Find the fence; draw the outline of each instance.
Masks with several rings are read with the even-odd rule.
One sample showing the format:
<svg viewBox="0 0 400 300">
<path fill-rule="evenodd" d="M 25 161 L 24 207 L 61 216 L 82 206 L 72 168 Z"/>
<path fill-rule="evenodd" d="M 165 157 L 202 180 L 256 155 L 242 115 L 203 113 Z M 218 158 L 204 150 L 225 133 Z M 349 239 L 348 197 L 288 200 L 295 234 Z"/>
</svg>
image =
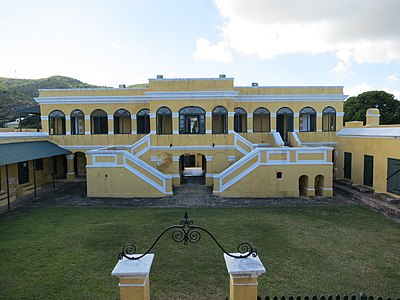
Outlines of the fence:
<svg viewBox="0 0 400 300">
<path fill-rule="evenodd" d="M 364 293 L 360 293 L 358 296 L 354 295 L 342 295 L 344 296 L 338 295 L 318 296 L 314 295 L 310 296 L 293 296 L 286 297 L 284 296 L 280 297 L 274 296 L 275 297 L 266 296 L 264 299 L 260 296 L 257 297 L 257 300 L 400 300 L 400 295 L 396 298 L 391 298 L 389 297 L 385 298 L 381 296 L 377 297 L 372 296 L 368 296 Z"/>
</svg>

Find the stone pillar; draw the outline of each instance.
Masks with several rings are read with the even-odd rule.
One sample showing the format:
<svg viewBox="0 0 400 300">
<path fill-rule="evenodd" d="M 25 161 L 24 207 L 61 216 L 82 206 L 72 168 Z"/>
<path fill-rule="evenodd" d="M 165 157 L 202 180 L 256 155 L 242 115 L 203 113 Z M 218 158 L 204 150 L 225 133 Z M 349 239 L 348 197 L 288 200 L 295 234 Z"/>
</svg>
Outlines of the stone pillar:
<svg viewBox="0 0 400 300">
<path fill-rule="evenodd" d="M 124 258 L 118 261 L 111 274 L 115 276 L 119 277 L 120 297 L 121 300 L 150 300 L 149 275 L 151 266 L 154 258 L 154 254 L 148 254 L 141 259 L 135 260 L 131 260 Z M 140 256 L 140 254 L 135 254 L 135 256 Z"/>
<path fill-rule="evenodd" d="M 70 155 L 66 155 L 67 163 L 67 173 L 66 176 L 68 181 L 73 180 L 77 177 L 76 176 L 74 169 L 74 159 L 75 155 L 73 154 L 68 154 Z"/>
<path fill-rule="evenodd" d="M 246 258 L 233 258 L 224 253 L 224 257 L 226 264 L 228 272 L 230 275 L 230 300 L 256 300 L 258 292 L 257 289 L 258 283 L 257 279 L 260 274 L 267 272 L 263 265 L 258 256 L 254 257 L 250 256 Z M 240 255 L 240 253 L 230 253 L 233 255 Z"/>
</svg>

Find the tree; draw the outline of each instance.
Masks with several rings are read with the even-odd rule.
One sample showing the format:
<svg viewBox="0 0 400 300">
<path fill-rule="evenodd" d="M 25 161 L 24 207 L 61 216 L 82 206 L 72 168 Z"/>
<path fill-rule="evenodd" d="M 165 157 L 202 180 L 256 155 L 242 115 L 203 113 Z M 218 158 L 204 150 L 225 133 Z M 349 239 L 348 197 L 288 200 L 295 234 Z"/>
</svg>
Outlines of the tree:
<svg viewBox="0 0 400 300">
<path fill-rule="evenodd" d="M 349 97 L 344 103 L 344 113 L 345 111 L 344 120 L 347 121 L 365 121 L 365 116 L 367 109 L 372 108 L 378 108 L 380 111 L 380 124 L 391 124 L 400 123 L 400 101 L 396 100 L 393 95 L 384 91 L 369 91 L 360 94 L 355 97 Z"/>
</svg>

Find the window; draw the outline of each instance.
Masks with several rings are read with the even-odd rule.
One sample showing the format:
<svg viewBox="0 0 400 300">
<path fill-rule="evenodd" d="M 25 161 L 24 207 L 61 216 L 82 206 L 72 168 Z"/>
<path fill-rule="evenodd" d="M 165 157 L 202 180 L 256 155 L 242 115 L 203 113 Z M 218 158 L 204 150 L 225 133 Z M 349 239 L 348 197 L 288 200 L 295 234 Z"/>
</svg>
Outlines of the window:
<svg viewBox="0 0 400 300">
<path fill-rule="evenodd" d="M 140 134 L 146 134 L 150 133 L 150 120 L 149 113 L 150 113 L 149 109 L 141 109 L 137 114 L 137 133 Z"/>
<path fill-rule="evenodd" d="M 183 107 L 179 112 L 179 134 L 205 134 L 205 110 L 199 107 L 195 106 Z"/>
<path fill-rule="evenodd" d="M 270 113 L 267 109 L 263 107 L 259 107 L 254 111 L 253 116 L 253 132 L 269 132 L 270 130 Z"/>
<path fill-rule="evenodd" d="M 239 107 L 234 109 L 234 131 L 240 133 L 248 132 L 247 131 L 247 112 L 242 108 Z"/>
<path fill-rule="evenodd" d="M 283 177 L 283 173 L 281 172 L 277 172 L 276 175 L 277 180 L 278 179 L 282 179 Z"/>
<path fill-rule="evenodd" d="M 322 116 L 322 130 L 328 132 L 332 132 L 336 131 L 336 111 L 334 108 L 330 107 L 326 107 L 323 111 Z"/>
<path fill-rule="evenodd" d="M 80 110 L 75 110 L 71 113 L 70 117 L 71 127 L 71 134 L 74 135 L 83 135 L 85 132 L 85 122 L 84 113 Z"/>
<path fill-rule="evenodd" d="M 36 171 L 41 170 L 45 169 L 44 168 L 43 161 L 42 157 L 41 159 L 36 159 L 35 162 L 35 169 Z"/>
<path fill-rule="evenodd" d="M 108 118 L 107 113 L 100 109 L 96 109 L 98 110 L 93 111 L 90 117 L 91 121 L 91 134 L 108 134 Z"/>
<path fill-rule="evenodd" d="M 215 134 L 227 134 L 228 132 L 228 128 L 227 130 L 228 124 L 228 112 L 225 107 L 221 106 L 216 106 L 212 112 L 212 133 Z"/>
<path fill-rule="evenodd" d="M 65 120 L 65 114 L 59 110 L 53 110 L 49 115 L 49 134 L 52 135 L 65 135 L 66 131 Z"/>
<path fill-rule="evenodd" d="M 164 134 L 172 134 L 172 111 L 167 107 L 161 107 L 157 110 L 156 114 L 157 122 L 157 134 L 161 135 Z"/>
<path fill-rule="evenodd" d="M 315 132 L 316 130 L 316 112 L 313 108 L 309 107 L 305 107 L 300 111 L 299 118 L 299 130 L 302 132 Z"/>
<path fill-rule="evenodd" d="M 122 109 L 120 109 L 115 112 L 113 117 L 114 125 L 114 134 L 130 134 L 131 132 L 131 115 L 128 110 Z"/>
</svg>

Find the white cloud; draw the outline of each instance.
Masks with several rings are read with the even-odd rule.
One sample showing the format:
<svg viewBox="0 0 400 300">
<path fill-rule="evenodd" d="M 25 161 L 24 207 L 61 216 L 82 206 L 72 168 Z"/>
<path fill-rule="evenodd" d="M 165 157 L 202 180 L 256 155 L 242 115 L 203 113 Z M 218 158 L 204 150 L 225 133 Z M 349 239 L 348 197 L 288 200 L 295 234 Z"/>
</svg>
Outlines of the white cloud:
<svg viewBox="0 0 400 300">
<path fill-rule="evenodd" d="M 397 15 L 400 10 L 400 0 L 362 0 L 339 0 L 331 1 L 309 0 L 250 0 L 246 1 L 238 0 L 214 0 L 221 16 L 225 19 L 225 23 L 220 27 L 221 33 L 221 40 L 216 46 L 222 47 L 225 52 L 232 49 L 246 55 L 253 55 L 263 59 L 273 58 L 280 55 L 299 53 L 304 53 L 312 55 L 323 53 L 332 53 L 337 56 L 339 62 L 333 70 L 332 74 L 341 76 L 350 70 L 352 64 L 371 63 L 387 63 L 400 61 L 400 19 Z M 206 47 L 208 44 L 203 47 L 207 49 L 214 46 Z"/>
<path fill-rule="evenodd" d="M 228 63 L 232 61 L 232 56 L 230 52 L 226 49 L 226 45 L 224 42 L 220 42 L 212 46 L 207 39 L 203 38 L 199 38 L 196 42 L 196 50 L 193 54 L 194 58 L 199 61 L 214 61 L 224 63 Z"/>
<path fill-rule="evenodd" d="M 107 42 L 107 46 L 108 46 L 113 49 L 117 50 L 121 49 L 121 42 L 119 41 L 112 41 L 108 43 Z"/>
<path fill-rule="evenodd" d="M 344 87 L 344 94 L 351 96 L 356 96 L 364 92 L 373 90 L 372 86 L 366 83 L 364 83 L 350 87 Z"/>
<path fill-rule="evenodd" d="M 398 83 L 400 81 L 399 76 L 399 74 L 391 74 L 393 75 L 389 75 L 387 78 L 387 81 L 390 83 Z"/>
</svg>

